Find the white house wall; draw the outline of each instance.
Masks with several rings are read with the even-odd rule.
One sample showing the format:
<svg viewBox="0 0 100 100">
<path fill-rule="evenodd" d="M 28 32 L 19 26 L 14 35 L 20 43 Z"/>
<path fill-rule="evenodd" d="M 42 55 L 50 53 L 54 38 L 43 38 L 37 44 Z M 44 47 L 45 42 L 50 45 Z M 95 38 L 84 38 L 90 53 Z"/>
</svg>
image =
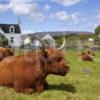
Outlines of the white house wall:
<svg viewBox="0 0 100 100">
<path fill-rule="evenodd" d="M 0 29 L 0 33 L 3 35 L 5 35 L 3 31 L 1 30 L 3 29 Z"/>
<path fill-rule="evenodd" d="M 18 33 L 14 34 L 16 33 L 12 34 L 13 33 L 9 34 L 11 33 L 6 33 L 5 35 L 8 40 L 9 40 L 9 44 L 12 46 L 17 47 L 21 46 L 21 34 Z M 14 42 L 12 43 L 10 43 L 10 38 L 13 37 L 14 38 Z"/>
</svg>

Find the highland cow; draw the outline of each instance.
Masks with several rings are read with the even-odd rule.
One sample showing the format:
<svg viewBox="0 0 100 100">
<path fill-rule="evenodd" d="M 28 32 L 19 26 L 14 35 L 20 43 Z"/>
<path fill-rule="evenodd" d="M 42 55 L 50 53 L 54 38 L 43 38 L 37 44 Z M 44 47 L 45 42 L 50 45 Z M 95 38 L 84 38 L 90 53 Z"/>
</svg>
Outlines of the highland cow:
<svg viewBox="0 0 100 100">
<path fill-rule="evenodd" d="M 2 60 L 6 57 L 14 55 L 14 49 L 10 48 L 8 48 L 0 47 L 0 62 Z"/>
<path fill-rule="evenodd" d="M 80 58 L 84 61 L 93 61 L 93 56 L 95 56 L 95 54 L 90 51 L 86 52 L 88 53 L 83 52 L 80 54 Z"/>
<path fill-rule="evenodd" d="M 61 49 L 63 48 L 64 44 L 63 42 L 63 44 L 59 49 L 59 50 L 56 48 L 49 48 L 46 50 L 45 51 L 45 47 L 42 43 L 42 50 L 35 52 L 28 52 L 27 54 L 18 56 L 14 56 L 6 58 L 2 61 L 1 60 L 0 67 L 0 86 L 5 86 L 14 88 L 14 89 L 16 92 L 30 94 L 34 92 L 40 92 L 44 90 L 44 89 L 48 87 L 48 82 L 47 84 L 46 79 L 47 75 L 52 74 L 65 76 L 68 71 L 69 73 L 69 68 L 67 64 L 66 64 L 64 60 L 64 56 L 60 50 Z M 35 37 L 36 39 L 41 40 L 39 39 Z M 40 41 L 41 43 L 43 42 L 41 41 Z"/>
</svg>

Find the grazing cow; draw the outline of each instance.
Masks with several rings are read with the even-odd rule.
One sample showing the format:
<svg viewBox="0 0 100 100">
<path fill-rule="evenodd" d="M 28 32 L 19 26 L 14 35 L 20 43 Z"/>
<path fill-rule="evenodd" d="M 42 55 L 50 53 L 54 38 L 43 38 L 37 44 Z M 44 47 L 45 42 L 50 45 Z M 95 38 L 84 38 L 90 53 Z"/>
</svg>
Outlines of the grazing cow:
<svg viewBox="0 0 100 100">
<path fill-rule="evenodd" d="M 0 62 L 2 60 L 6 57 L 14 55 L 14 49 L 10 48 L 8 48 L 0 47 Z"/>
<path fill-rule="evenodd" d="M 80 58 L 84 61 L 93 61 L 93 56 L 95 56 L 95 54 L 90 51 L 86 52 L 88 53 L 83 52 L 80 54 Z"/>
<path fill-rule="evenodd" d="M 37 39 L 41 42 L 42 46 L 42 50 L 35 52 L 28 52 L 27 54 L 18 56 L 14 56 L 6 58 L 2 61 L 1 60 L 0 67 L 0 86 L 4 86 L 13 87 L 16 92 L 30 94 L 34 92 L 40 92 L 44 90 L 48 85 L 48 82 L 47 84 L 46 79 L 47 75 L 52 74 L 58 75 L 65 76 L 68 71 L 69 73 L 69 68 L 67 64 L 64 61 L 64 56 L 60 50 L 63 48 L 64 44 L 63 42 L 63 44 L 59 49 L 55 48 L 48 48 L 46 51 L 45 47 L 42 42 L 39 38 L 35 37 Z"/>
</svg>

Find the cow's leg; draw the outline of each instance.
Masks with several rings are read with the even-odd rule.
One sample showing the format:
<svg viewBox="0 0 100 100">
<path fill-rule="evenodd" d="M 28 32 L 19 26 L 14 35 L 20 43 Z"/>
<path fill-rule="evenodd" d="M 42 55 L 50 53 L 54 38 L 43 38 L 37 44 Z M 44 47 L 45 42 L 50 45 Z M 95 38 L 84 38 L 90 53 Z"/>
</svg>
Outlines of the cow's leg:
<svg viewBox="0 0 100 100">
<path fill-rule="evenodd" d="M 16 92 L 28 94 L 31 94 L 35 91 L 33 89 L 28 87 L 25 83 L 23 83 L 20 81 L 16 81 L 14 84 L 14 88 Z"/>
<path fill-rule="evenodd" d="M 34 86 L 35 92 L 42 92 L 44 89 L 44 84 L 43 86 L 42 82 L 38 81 L 39 82 L 36 82 Z"/>
</svg>

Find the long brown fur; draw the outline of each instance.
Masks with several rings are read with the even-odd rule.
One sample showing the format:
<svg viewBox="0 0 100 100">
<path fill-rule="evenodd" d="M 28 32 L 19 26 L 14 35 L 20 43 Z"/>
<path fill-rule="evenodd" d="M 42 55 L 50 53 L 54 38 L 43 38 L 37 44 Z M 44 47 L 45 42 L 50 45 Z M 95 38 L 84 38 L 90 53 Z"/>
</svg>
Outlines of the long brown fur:
<svg viewBox="0 0 100 100">
<path fill-rule="evenodd" d="M 14 49 L 10 48 L 8 48 L 0 47 L 0 62 L 2 60 L 6 57 L 14 55 Z"/>
<path fill-rule="evenodd" d="M 4 86 L 13 87 L 17 93 L 18 92 L 29 94 L 33 93 L 34 91 L 36 92 L 40 92 L 44 90 L 48 85 L 48 84 L 45 79 L 46 79 L 46 76 L 50 74 L 61 75 L 63 76 L 66 75 L 67 71 L 69 71 L 69 68 L 64 61 L 64 57 L 62 53 L 56 49 L 52 48 L 49 48 L 45 53 L 41 51 L 35 52 L 30 52 L 24 55 L 19 56 L 15 57 L 14 56 L 12 57 L 5 58 L 5 59 L 1 61 L 0 66 L 0 86 Z"/>
</svg>

